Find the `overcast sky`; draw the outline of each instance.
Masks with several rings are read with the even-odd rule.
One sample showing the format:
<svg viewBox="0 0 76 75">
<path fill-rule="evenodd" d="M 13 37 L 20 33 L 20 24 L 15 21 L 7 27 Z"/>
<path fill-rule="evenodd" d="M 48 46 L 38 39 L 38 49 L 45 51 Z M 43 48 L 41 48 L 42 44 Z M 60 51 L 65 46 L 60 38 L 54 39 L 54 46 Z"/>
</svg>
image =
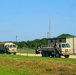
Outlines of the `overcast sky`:
<svg viewBox="0 0 76 75">
<path fill-rule="evenodd" d="M 0 0 L 0 41 L 14 41 L 16 40 L 16 36 L 17 36 L 17 40 L 20 41 L 24 41 L 38 39 L 45 38 L 47 37 L 47 33 L 49 30 L 49 19 L 51 16 L 51 21 L 50 19 L 51 25 L 51 37 L 55 37 L 63 33 L 67 33 L 69 34 L 76 35 L 76 27 L 75 29 L 76 21 L 76 0 Z"/>
</svg>

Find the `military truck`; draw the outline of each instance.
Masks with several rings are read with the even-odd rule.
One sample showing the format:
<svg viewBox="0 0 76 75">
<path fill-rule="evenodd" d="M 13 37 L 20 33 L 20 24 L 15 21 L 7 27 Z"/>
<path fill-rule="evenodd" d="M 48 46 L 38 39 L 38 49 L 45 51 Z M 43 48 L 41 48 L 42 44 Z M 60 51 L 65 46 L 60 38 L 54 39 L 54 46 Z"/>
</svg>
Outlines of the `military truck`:
<svg viewBox="0 0 76 75">
<path fill-rule="evenodd" d="M 15 54 L 16 54 L 17 46 L 13 43 L 0 43 L 0 53 L 2 54 L 6 53 L 7 54 L 12 54 L 10 53 Z"/>
<path fill-rule="evenodd" d="M 70 44 L 65 42 L 63 38 L 62 39 L 60 38 L 55 39 L 57 38 L 52 39 L 50 40 L 51 44 L 50 42 L 51 45 L 49 45 L 46 47 L 42 47 L 41 50 L 42 57 L 54 57 L 61 58 L 59 57 L 64 56 L 66 58 L 70 57 L 69 56 L 69 54 L 71 50 Z M 58 40 L 59 40 L 59 41 L 58 42 Z M 48 42 L 49 42 L 49 41 L 48 40 Z"/>
</svg>

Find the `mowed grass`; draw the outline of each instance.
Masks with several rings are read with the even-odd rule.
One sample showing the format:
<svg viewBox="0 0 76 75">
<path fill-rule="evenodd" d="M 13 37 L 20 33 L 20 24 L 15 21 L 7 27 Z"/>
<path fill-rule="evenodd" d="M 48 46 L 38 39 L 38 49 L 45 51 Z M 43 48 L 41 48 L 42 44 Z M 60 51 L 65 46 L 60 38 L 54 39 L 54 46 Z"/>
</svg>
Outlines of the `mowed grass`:
<svg viewBox="0 0 76 75">
<path fill-rule="evenodd" d="M 13 55 L 9 55 L 3 54 L 5 55 L 0 55 L 0 75 L 76 75 L 76 59 L 72 59 L 60 58 L 51 58 L 45 57 L 47 58 L 41 57 L 34 56 L 34 57 L 29 56 L 25 56 Z"/>
<path fill-rule="evenodd" d="M 27 48 L 25 49 L 17 49 L 17 53 L 24 53 L 35 54 L 35 49 L 31 49 Z"/>
</svg>

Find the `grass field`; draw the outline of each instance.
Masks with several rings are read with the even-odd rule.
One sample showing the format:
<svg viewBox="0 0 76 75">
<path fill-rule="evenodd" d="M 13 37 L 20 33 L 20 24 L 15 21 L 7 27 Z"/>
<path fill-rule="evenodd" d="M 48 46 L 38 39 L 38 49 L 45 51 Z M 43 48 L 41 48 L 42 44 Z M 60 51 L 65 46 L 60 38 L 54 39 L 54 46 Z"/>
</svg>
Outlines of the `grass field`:
<svg viewBox="0 0 76 75">
<path fill-rule="evenodd" d="M 35 50 L 33 49 L 25 48 L 27 49 L 19 49 L 18 48 L 17 53 L 24 53 L 35 54 Z"/>
<path fill-rule="evenodd" d="M 24 56 L 13 55 L 9 55 L 3 54 L 5 55 L 0 55 L 0 75 L 76 75 L 76 59 L 72 59 L 60 58 L 49 58 L 45 57 L 47 58 L 38 57 Z"/>
</svg>

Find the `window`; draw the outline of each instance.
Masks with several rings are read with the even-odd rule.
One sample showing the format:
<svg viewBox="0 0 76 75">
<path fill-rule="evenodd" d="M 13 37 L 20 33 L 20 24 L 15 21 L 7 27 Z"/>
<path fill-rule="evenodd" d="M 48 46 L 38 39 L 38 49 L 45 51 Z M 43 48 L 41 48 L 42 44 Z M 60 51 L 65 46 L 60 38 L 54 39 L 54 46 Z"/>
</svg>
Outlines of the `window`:
<svg viewBox="0 0 76 75">
<path fill-rule="evenodd" d="M 62 42 L 62 40 L 59 40 L 59 42 Z"/>
<path fill-rule="evenodd" d="M 16 45 L 13 45 L 14 48 L 16 48 Z"/>
<path fill-rule="evenodd" d="M 12 45 L 9 45 L 9 48 L 12 48 Z"/>
<path fill-rule="evenodd" d="M 9 48 L 16 48 L 16 45 L 9 45 Z"/>
<path fill-rule="evenodd" d="M 70 46 L 67 42 L 67 44 L 62 44 L 62 48 L 70 48 Z"/>
<path fill-rule="evenodd" d="M 70 45 L 68 44 L 65 45 L 67 46 L 65 47 L 70 48 Z"/>
<path fill-rule="evenodd" d="M 53 40 L 50 41 L 53 42 Z"/>
<path fill-rule="evenodd" d="M 66 44 L 62 44 L 62 48 L 66 48 Z"/>
</svg>

